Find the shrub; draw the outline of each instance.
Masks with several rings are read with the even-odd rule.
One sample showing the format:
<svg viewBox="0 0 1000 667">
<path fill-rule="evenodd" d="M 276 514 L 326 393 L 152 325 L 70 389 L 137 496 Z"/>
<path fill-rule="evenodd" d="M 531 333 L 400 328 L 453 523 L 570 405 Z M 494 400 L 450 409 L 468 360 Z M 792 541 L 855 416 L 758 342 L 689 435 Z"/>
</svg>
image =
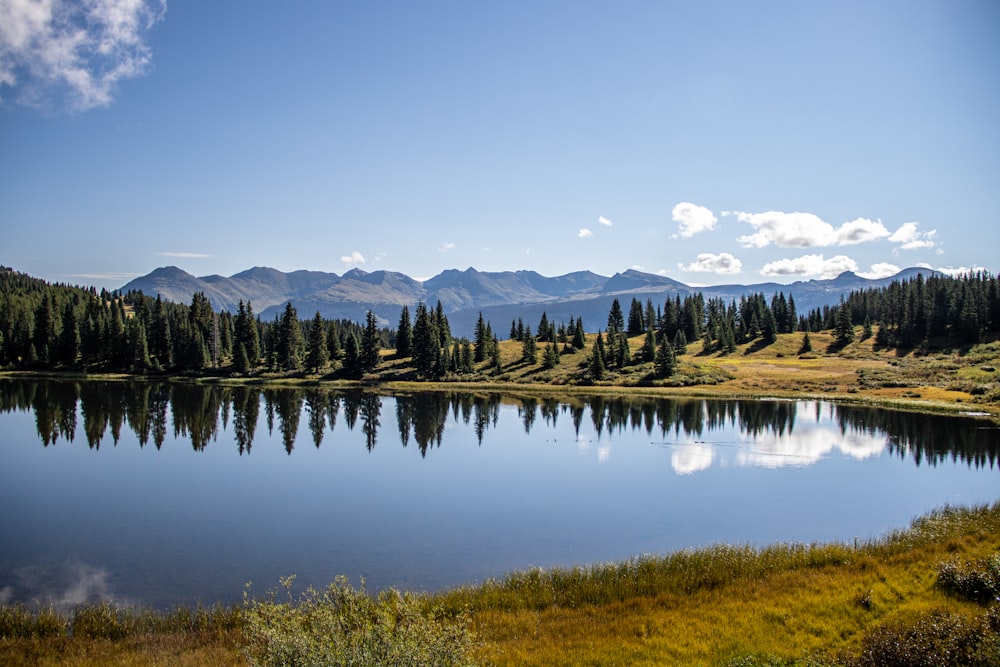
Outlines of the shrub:
<svg viewBox="0 0 1000 667">
<path fill-rule="evenodd" d="M 363 589 L 353 589 L 344 577 L 339 577 L 325 591 L 307 589 L 297 601 L 290 596 L 292 577 L 281 580 L 288 595 L 288 602 L 277 602 L 273 592 L 263 599 L 244 598 L 244 654 L 250 665 L 294 665 L 298 667 L 352 665 L 380 666 L 411 665 L 462 667 L 475 665 L 471 655 L 475 643 L 465 617 L 445 618 L 437 611 L 429 608 L 424 598 L 390 589 L 372 597 Z"/>
<path fill-rule="evenodd" d="M 899 622 L 878 627 L 869 633 L 862 642 L 862 652 L 858 659 L 847 663 L 859 667 L 929 667 L 941 665 L 963 665 L 967 667 L 994 667 L 1000 663 L 1000 633 L 993 629 L 990 614 L 969 618 L 961 615 L 932 612 L 907 622 Z"/>
<path fill-rule="evenodd" d="M 952 594 L 974 601 L 982 603 L 989 603 L 1000 599 L 1000 553 L 993 556 L 960 565 L 954 562 L 944 563 L 938 567 L 938 578 L 937 585 Z"/>
</svg>

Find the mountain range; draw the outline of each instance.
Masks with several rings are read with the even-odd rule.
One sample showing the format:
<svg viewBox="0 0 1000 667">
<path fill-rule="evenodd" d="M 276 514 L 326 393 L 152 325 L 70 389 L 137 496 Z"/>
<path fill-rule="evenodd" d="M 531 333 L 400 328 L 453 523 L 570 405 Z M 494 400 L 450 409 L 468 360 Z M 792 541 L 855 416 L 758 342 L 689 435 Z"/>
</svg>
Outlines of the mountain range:
<svg viewBox="0 0 1000 667">
<path fill-rule="evenodd" d="M 255 267 L 228 277 L 217 275 L 196 277 L 173 265 L 155 270 L 124 285 L 119 291 L 139 291 L 175 302 L 188 303 L 195 292 L 203 292 L 217 310 L 237 311 L 239 300 L 250 301 L 261 319 L 274 319 L 290 301 L 304 320 L 318 311 L 326 318 L 362 321 L 370 309 L 385 326 L 395 327 L 404 304 L 412 311 L 420 300 L 432 307 L 440 301 L 455 335 L 471 335 L 480 312 L 500 338 L 505 338 L 511 322 L 519 318 L 534 329 L 544 311 L 550 320 L 563 323 L 581 316 L 587 330 L 603 329 L 613 299 L 618 298 L 626 312 L 633 297 L 660 305 L 667 299 L 701 293 L 708 299 L 739 300 L 742 296 L 761 292 L 769 297 L 780 292 L 794 297 L 799 315 L 815 308 L 838 303 L 841 295 L 933 273 L 932 269 L 910 268 L 888 278 L 867 279 L 847 271 L 832 279 L 801 281 L 789 284 L 770 283 L 693 287 L 661 275 L 630 270 L 607 277 L 586 270 L 548 278 L 533 271 L 482 272 L 470 267 L 463 271 L 450 269 L 422 282 L 398 272 L 351 270 L 343 274 L 301 270 L 285 273 L 272 268 Z"/>
</svg>

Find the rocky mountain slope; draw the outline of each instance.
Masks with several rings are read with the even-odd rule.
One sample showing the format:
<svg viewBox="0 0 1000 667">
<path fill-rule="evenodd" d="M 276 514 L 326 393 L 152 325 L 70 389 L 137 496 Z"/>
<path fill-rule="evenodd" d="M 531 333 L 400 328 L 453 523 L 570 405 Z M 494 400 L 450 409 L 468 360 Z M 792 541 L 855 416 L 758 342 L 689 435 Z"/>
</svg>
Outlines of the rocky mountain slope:
<svg viewBox="0 0 1000 667">
<path fill-rule="evenodd" d="M 799 281 L 788 285 L 773 283 L 693 287 L 663 276 L 632 270 L 606 277 L 585 270 L 549 278 L 533 271 L 482 272 L 470 267 L 463 271 L 450 269 L 422 282 L 398 272 L 353 269 L 343 274 L 301 270 L 288 273 L 265 267 L 255 267 L 228 277 L 217 275 L 196 277 L 176 267 L 161 267 L 122 286 L 121 291 L 137 290 L 177 302 L 189 302 L 194 292 L 204 292 L 215 308 L 235 312 L 240 300 L 252 302 L 254 311 L 265 319 L 272 319 L 290 300 L 302 318 L 311 317 L 317 310 L 325 317 L 362 321 L 369 309 L 386 325 L 396 326 L 403 304 L 413 308 L 420 300 L 432 306 L 440 300 L 456 335 L 470 335 L 480 311 L 500 337 L 506 337 L 511 321 L 520 318 L 534 329 L 543 311 L 556 323 L 581 316 L 587 329 L 603 329 L 612 300 L 618 298 L 626 311 L 633 297 L 661 306 L 665 299 L 702 292 L 706 298 L 738 299 L 744 295 L 761 292 L 770 297 L 779 292 L 793 296 L 798 313 L 838 302 L 841 295 L 932 272 L 928 269 L 910 268 L 888 278 L 871 280 L 846 272 L 831 280 Z"/>
</svg>

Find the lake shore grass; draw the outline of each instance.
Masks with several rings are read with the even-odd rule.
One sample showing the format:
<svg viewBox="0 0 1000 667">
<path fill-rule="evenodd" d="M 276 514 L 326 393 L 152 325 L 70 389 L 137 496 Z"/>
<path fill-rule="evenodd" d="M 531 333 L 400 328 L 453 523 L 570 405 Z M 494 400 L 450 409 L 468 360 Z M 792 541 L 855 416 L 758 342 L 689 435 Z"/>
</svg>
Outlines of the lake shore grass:
<svg viewBox="0 0 1000 667">
<path fill-rule="evenodd" d="M 1000 602 L 994 601 L 996 587 L 985 597 L 960 594 L 963 586 L 981 591 L 983 580 L 963 575 L 975 563 L 992 563 L 993 586 L 1000 586 L 1000 504 L 990 506 L 940 509 L 915 520 L 910 527 L 858 543 L 778 544 L 760 548 L 724 545 L 577 568 L 515 572 L 504 578 L 420 597 L 442 622 L 459 617 L 476 636 L 473 658 L 480 665 L 867 665 L 864 659 L 886 645 L 933 652 L 938 644 L 971 634 L 980 656 L 1000 658 Z M 18 607 L 0 607 L 0 665 L 248 665 L 245 647 L 261 640 L 247 631 L 254 606 L 156 613 L 100 606 L 65 615 L 50 611 L 34 612 Z M 296 613 L 291 600 L 280 608 L 281 613 Z M 947 638 L 926 637 L 947 630 Z"/>
</svg>

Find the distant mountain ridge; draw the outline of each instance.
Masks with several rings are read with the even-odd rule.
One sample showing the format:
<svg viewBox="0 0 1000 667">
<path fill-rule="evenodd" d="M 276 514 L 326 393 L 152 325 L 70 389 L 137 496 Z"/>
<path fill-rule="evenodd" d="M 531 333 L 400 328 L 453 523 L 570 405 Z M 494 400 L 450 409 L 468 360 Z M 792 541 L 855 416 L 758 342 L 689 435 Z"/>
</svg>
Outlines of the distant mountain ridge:
<svg viewBox="0 0 1000 667">
<path fill-rule="evenodd" d="M 935 274 L 932 269 L 910 268 L 888 278 L 866 279 L 848 271 L 830 280 L 801 281 L 789 284 L 770 283 L 692 287 L 667 277 L 631 270 L 606 277 L 584 270 L 550 278 L 529 270 L 494 272 L 450 269 L 422 282 L 398 272 L 351 270 L 343 274 L 301 270 L 285 273 L 269 267 L 254 267 L 228 277 L 217 275 L 196 277 L 175 266 L 167 266 L 133 280 L 120 288 L 122 292 L 133 290 L 187 304 L 195 292 L 203 292 L 216 309 L 236 312 L 240 300 L 249 301 L 262 319 L 272 319 L 290 300 L 302 318 L 309 318 L 318 310 L 324 317 L 363 321 L 369 309 L 386 325 L 395 327 L 404 304 L 412 309 L 420 300 L 432 306 L 440 300 L 455 335 L 470 335 L 480 311 L 499 337 L 505 338 L 511 321 L 520 318 L 534 329 L 543 311 L 556 323 L 581 316 L 588 330 L 603 329 L 612 300 L 618 298 L 626 312 L 632 297 L 662 305 L 665 299 L 701 293 L 707 298 L 738 300 L 746 294 L 763 293 L 769 297 L 779 292 L 793 296 L 799 315 L 823 305 L 834 305 L 848 292 L 886 285 L 890 282 Z"/>
</svg>

